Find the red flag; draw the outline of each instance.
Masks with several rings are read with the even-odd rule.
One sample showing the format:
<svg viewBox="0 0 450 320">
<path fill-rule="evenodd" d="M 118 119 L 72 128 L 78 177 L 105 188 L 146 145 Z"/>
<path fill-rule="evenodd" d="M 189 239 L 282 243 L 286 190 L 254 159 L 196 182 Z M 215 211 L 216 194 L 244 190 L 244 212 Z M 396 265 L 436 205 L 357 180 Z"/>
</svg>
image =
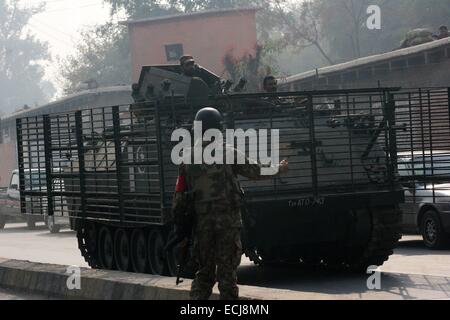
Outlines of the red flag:
<svg viewBox="0 0 450 320">
<path fill-rule="evenodd" d="M 179 176 L 177 180 L 176 187 L 176 191 L 177 193 L 186 191 L 187 189 L 186 181 L 185 176 Z"/>
</svg>

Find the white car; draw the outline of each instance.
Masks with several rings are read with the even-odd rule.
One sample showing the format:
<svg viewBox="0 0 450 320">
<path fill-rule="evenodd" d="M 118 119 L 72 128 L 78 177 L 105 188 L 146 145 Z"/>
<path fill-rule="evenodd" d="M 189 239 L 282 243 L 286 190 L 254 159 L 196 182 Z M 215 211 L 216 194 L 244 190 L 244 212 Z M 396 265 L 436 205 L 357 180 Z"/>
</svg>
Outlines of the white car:
<svg viewBox="0 0 450 320">
<path fill-rule="evenodd" d="M 36 216 L 26 215 L 22 214 L 20 200 L 20 187 L 19 170 L 13 170 L 11 174 L 10 182 L 8 187 L 4 191 L 0 192 L 0 229 L 3 229 L 7 221 L 8 222 L 25 220 L 30 231 L 36 227 L 36 222 L 44 221 L 44 217 L 40 216 Z M 39 175 L 37 171 L 33 169 L 31 179 L 39 180 Z M 26 202 L 27 210 L 33 211 L 32 205 L 33 207 L 37 203 Z M 36 185 L 40 185 L 37 182 Z"/>
<path fill-rule="evenodd" d="M 431 249 L 440 249 L 449 246 L 450 242 L 450 150 L 437 150 L 439 151 L 411 152 L 399 153 L 399 159 L 398 168 L 402 183 L 405 189 L 405 198 L 406 202 L 402 206 L 403 213 L 402 224 L 403 233 L 420 233 L 423 237 L 424 242 L 427 247 Z"/>
<path fill-rule="evenodd" d="M 70 222 L 69 218 L 65 216 L 61 212 L 65 203 L 65 199 L 58 198 L 54 200 L 56 211 L 53 216 L 48 216 L 45 205 L 41 202 L 46 200 L 42 197 L 32 198 L 25 196 L 24 201 L 26 214 L 22 214 L 21 207 L 19 170 L 15 169 L 12 173 L 9 187 L 4 192 L 0 192 L 0 229 L 4 228 L 7 221 L 15 221 L 17 218 L 25 220 L 30 231 L 36 227 L 36 222 L 45 222 L 48 228 L 51 233 L 58 233 L 62 226 L 69 226 Z M 37 169 L 32 169 L 29 171 L 25 170 L 25 189 L 31 180 L 33 181 L 33 186 L 43 192 L 47 190 L 46 184 L 45 171 Z M 53 179 L 53 191 L 63 191 L 64 185 L 61 179 Z"/>
</svg>

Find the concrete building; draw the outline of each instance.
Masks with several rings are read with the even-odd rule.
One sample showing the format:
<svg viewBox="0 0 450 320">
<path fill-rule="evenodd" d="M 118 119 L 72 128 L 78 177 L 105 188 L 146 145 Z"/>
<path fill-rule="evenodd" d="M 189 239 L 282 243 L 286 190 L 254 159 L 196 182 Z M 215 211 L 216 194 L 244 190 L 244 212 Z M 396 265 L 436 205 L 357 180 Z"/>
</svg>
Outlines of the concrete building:
<svg viewBox="0 0 450 320">
<path fill-rule="evenodd" d="M 147 65 L 168 64 L 178 63 L 179 58 L 186 53 L 194 56 L 199 64 L 217 74 L 222 75 L 225 69 L 223 60 L 227 53 L 232 53 L 233 57 L 240 58 L 245 55 L 254 53 L 257 44 L 256 21 L 256 15 L 257 9 L 253 8 L 206 11 L 189 14 L 176 15 L 123 22 L 129 30 L 133 81 L 137 82 L 142 67 Z"/>
</svg>

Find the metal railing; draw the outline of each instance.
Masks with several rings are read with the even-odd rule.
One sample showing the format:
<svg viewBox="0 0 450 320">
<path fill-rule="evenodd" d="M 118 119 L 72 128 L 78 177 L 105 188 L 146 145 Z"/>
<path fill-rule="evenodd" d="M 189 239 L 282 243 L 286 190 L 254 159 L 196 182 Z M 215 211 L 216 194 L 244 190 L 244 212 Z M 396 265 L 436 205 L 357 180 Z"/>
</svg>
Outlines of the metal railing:
<svg viewBox="0 0 450 320">
<path fill-rule="evenodd" d="M 417 203 L 424 202 L 434 203 L 445 202 L 450 203 L 450 108 L 449 104 L 450 96 L 450 88 L 433 88 L 429 89 L 406 89 L 396 95 L 396 122 L 405 128 L 397 133 L 398 159 L 398 168 L 401 180 L 406 190 L 407 202 Z"/>
<path fill-rule="evenodd" d="M 405 186 L 433 185 L 433 202 L 441 195 L 450 167 L 450 150 L 449 89 L 423 89 L 401 90 L 397 88 L 367 89 L 221 96 L 212 99 L 209 104 L 222 110 L 226 129 L 268 130 L 267 142 L 256 141 L 261 152 L 268 155 L 278 152 L 280 159 L 289 159 L 290 169 L 287 174 L 258 181 L 240 180 L 248 196 L 257 200 L 288 196 L 317 198 L 331 196 L 370 194 L 376 199 L 376 195 L 401 190 L 400 181 Z M 63 114 L 54 114 L 18 119 L 17 128 L 22 212 L 26 213 L 56 215 L 133 224 L 163 224 L 170 207 L 178 171 L 171 159 L 172 149 L 179 141 L 172 141 L 172 132 L 180 127 L 190 130 L 196 113 L 202 106 L 178 97 L 171 97 L 161 101 L 140 103 L 131 105 L 89 109 Z M 279 130 L 279 143 L 271 146 L 271 130 Z M 249 156 L 250 145 L 256 142 L 246 139 L 244 153 Z M 417 201 L 414 190 L 412 201 Z"/>
</svg>

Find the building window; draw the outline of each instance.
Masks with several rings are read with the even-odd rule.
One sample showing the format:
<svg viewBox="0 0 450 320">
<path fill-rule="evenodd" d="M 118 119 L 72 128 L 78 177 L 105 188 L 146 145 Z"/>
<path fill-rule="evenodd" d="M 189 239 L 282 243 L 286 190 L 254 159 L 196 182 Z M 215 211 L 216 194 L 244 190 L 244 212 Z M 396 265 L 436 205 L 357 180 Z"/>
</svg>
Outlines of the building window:
<svg viewBox="0 0 450 320">
<path fill-rule="evenodd" d="M 170 44 L 172 45 L 167 45 L 165 46 L 166 52 L 167 61 L 175 61 L 180 59 L 183 55 L 183 45 L 181 44 Z"/>
</svg>

